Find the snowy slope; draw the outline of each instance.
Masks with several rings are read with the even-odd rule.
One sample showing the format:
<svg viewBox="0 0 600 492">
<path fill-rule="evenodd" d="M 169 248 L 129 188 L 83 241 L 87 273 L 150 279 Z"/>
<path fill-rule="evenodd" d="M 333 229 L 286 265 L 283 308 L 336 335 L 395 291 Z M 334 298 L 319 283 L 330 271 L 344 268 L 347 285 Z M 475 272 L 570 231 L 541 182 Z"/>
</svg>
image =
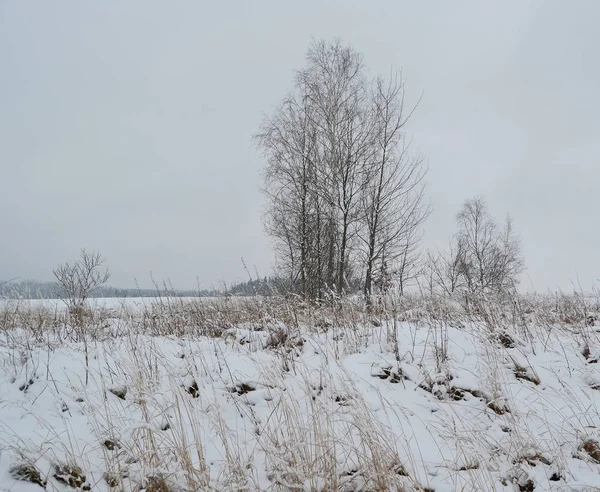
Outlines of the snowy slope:
<svg viewBox="0 0 600 492">
<path fill-rule="evenodd" d="M 244 325 L 231 328 L 218 338 L 152 337 L 121 327 L 119 334 L 74 342 L 58 330 L 37 334 L 18 329 L 3 333 L 0 340 L 0 489 L 21 492 L 41 490 L 173 490 L 433 490 L 437 492 L 460 490 L 600 490 L 600 412 L 600 366 L 596 362 L 596 329 L 534 328 L 500 337 L 482 323 L 405 322 L 331 328 L 326 331 L 306 328 L 289 332 L 285 325 L 273 323 L 260 332 Z"/>
</svg>

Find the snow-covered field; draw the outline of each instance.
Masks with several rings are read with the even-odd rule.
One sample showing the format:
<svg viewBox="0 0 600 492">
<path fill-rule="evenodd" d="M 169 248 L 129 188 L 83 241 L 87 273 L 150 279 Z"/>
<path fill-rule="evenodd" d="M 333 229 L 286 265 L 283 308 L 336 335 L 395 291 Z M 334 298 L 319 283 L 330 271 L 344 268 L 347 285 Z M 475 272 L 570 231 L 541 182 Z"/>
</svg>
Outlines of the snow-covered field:
<svg viewBox="0 0 600 492">
<path fill-rule="evenodd" d="M 199 300 L 206 303 L 222 301 L 235 302 L 243 302 L 248 298 L 240 297 L 199 297 L 130 297 L 126 298 L 101 297 L 88 299 L 88 304 L 92 309 L 105 308 L 116 310 L 122 309 L 142 309 L 157 303 L 177 303 L 196 302 Z M 28 309 L 43 308 L 49 310 L 65 310 L 66 304 L 60 299 L 23 299 L 19 301 L 19 305 Z M 0 308 L 15 304 L 15 300 L 0 298 Z"/>
<path fill-rule="evenodd" d="M 396 490 L 461 491 L 600 490 L 600 343 L 594 317 L 586 313 L 575 320 L 554 313 L 516 312 L 490 305 L 479 316 L 469 316 L 451 304 L 429 303 L 394 316 L 369 317 L 352 308 L 312 311 L 280 300 L 228 316 L 227 303 L 203 304 L 193 312 L 182 305 L 163 309 L 128 310 L 116 304 L 85 320 L 85 330 L 67 325 L 63 316 L 46 307 L 6 303 L 0 310 L 0 490 L 20 492 L 40 490 L 117 490 L 134 491 L 250 490 L 379 491 Z"/>
</svg>

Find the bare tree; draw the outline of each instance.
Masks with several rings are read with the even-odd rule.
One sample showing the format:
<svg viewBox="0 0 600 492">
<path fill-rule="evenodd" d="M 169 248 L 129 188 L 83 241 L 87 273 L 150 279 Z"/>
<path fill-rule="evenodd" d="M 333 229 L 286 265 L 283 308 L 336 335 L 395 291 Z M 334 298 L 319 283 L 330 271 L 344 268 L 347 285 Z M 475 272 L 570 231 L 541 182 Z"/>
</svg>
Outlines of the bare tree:
<svg viewBox="0 0 600 492">
<path fill-rule="evenodd" d="M 406 289 L 417 280 L 423 271 L 424 263 L 422 255 L 418 248 L 422 237 L 422 232 L 419 226 L 415 226 L 409 231 L 400 247 L 397 265 L 395 272 L 395 278 L 398 285 L 398 291 L 400 296 L 404 295 Z"/>
<path fill-rule="evenodd" d="M 427 262 L 426 266 L 427 278 L 431 291 L 439 290 L 443 293 L 451 296 L 456 292 L 461 290 L 464 286 L 462 272 L 462 254 L 460 250 L 461 245 L 454 236 L 449 242 L 449 247 L 448 251 L 429 251 L 427 254 Z"/>
<path fill-rule="evenodd" d="M 308 67 L 298 73 L 298 81 L 305 90 L 314 110 L 311 114 L 319 137 L 320 161 L 317 178 L 319 195 L 324 199 L 324 211 L 327 218 L 326 239 L 328 247 L 326 258 L 327 284 L 342 293 L 351 283 L 352 266 L 350 262 L 351 250 L 357 223 L 361 214 L 359 206 L 364 178 L 363 174 L 371 159 L 372 147 L 371 143 L 372 137 L 368 87 L 362 56 L 350 47 L 336 41 L 332 43 L 319 42 L 312 45 L 307 54 Z"/>
<path fill-rule="evenodd" d="M 267 197 L 266 230 L 275 239 L 276 251 L 279 266 L 285 273 L 292 285 L 300 281 L 301 292 L 306 295 L 313 292 L 320 279 L 315 277 L 312 253 L 319 238 L 317 228 L 321 218 L 319 212 L 320 196 L 316 189 L 316 168 L 318 159 L 315 127 L 310 116 L 310 102 L 306 96 L 292 94 L 286 98 L 271 118 L 265 120 L 260 131 L 255 137 L 267 159 L 264 193 Z"/>
<path fill-rule="evenodd" d="M 429 281 L 444 293 L 451 295 L 456 292 L 464 293 L 468 296 L 483 294 L 499 294 L 516 291 L 519 281 L 519 276 L 525 268 L 519 237 L 515 234 L 510 217 L 506 218 L 504 225 L 501 228 L 490 214 L 484 201 L 480 196 L 466 201 L 457 215 L 458 232 L 451 238 L 449 252 L 429 253 L 428 258 Z"/>
<path fill-rule="evenodd" d="M 461 276 L 462 274 L 468 291 L 474 293 L 503 292 L 515 289 L 518 284 L 518 275 L 524 270 L 524 262 L 521 252 L 520 241 L 513 231 L 511 219 L 507 217 L 504 225 L 501 229 L 491 216 L 483 199 L 478 197 L 466 201 L 457 217 L 459 229 L 457 236 Z"/>
<path fill-rule="evenodd" d="M 409 156 L 410 143 L 406 139 L 404 128 L 414 109 L 406 114 L 404 100 L 404 89 L 401 77 L 397 75 L 388 82 L 378 77 L 373 85 L 372 103 L 373 160 L 366 173 L 362 196 L 363 221 L 360 235 L 365 265 L 364 294 L 369 305 L 374 282 L 382 287 L 396 280 L 402 292 L 407 284 L 414 276 L 418 262 L 416 248 L 421 236 L 419 229 L 429 213 L 429 208 L 424 202 L 424 178 L 427 170 L 420 158 Z"/>
<path fill-rule="evenodd" d="M 370 131 L 366 101 L 368 96 L 361 55 L 337 41 L 329 44 L 322 42 L 313 44 L 307 54 L 307 67 L 296 74 L 295 92 L 287 96 L 271 118 L 266 119 L 255 137 L 267 160 L 265 175 L 265 191 L 267 198 L 267 231 L 275 240 L 279 263 L 288 273 L 290 280 L 299 284 L 301 292 L 310 298 L 321 297 L 325 289 L 335 289 L 341 292 L 349 282 L 352 242 L 356 222 L 359 218 L 359 194 L 363 180 L 362 173 L 368 159 Z"/>
<path fill-rule="evenodd" d="M 306 297 L 319 300 L 328 290 L 340 293 L 357 288 L 362 279 L 369 284 L 365 291 L 370 293 L 376 279 L 382 286 L 385 278 L 411 278 L 419 235 L 415 233 L 427 214 L 427 207 L 423 205 L 423 179 L 425 170 L 419 159 L 410 159 L 403 129 L 407 116 L 403 112 L 403 88 L 397 78 L 388 83 L 379 78 L 369 85 L 361 55 L 348 46 L 336 41 L 314 43 L 307 52 L 307 66 L 296 74 L 294 90 L 282 102 L 271 117 L 265 119 L 255 138 L 266 159 L 264 192 L 267 198 L 266 229 L 274 240 L 278 264 L 288 280 Z"/>
<path fill-rule="evenodd" d="M 52 271 L 54 275 L 63 298 L 69 309 L 74 314 L 80 314 L 85 305 L 87 300 L 96 288 L 106 283 L 110 277 L 110 272 L 104 266 L 104 259 L 99 252 L 88 252 L 82 248 L 80 255 L 80 259 L 71 264 L 67 263 L 62 264 Z"/>
</svg>

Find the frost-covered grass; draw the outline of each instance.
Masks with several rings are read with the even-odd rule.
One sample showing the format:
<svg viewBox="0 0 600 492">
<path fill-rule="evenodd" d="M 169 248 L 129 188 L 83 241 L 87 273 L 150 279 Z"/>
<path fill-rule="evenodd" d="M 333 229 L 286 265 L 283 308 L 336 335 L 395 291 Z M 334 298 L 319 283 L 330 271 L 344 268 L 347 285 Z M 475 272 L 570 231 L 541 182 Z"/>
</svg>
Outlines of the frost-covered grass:
<svg viewBox="0 0 600 492">
<path fill-rule="evenodd" d="M 96 305 L 75 323 L 64 309 L 37 303 L 7 301 L 0 310 L 0 490 L 145 490 L 149 491 L 242 490 L 386 491 L 391 490 L 467 491 L 600 490 L 600 341 L 593 301 L 575 296 L 533 298 L 478 302 L 467 311 L 458 302 L 436 298 L 404 299 L 371 316 L 349 300 L 319 309 L 287 299 L 170 299 Z"/>
</svg>

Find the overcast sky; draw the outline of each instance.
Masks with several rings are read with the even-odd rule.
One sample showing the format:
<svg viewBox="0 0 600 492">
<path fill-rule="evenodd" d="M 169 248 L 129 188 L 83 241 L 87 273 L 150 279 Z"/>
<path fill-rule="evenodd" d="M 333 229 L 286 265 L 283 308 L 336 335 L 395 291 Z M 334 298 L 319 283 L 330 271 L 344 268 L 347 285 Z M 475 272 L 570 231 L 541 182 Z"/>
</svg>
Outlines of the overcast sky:
<svg viewBox="0 0 600 492">
<path fill-rule="evenodd" d="M 600 2 L 590 1 L 385 1 L 219 2 L 177 1 L 25 2 L 13 0 L 0 2 L 0 278 L 50 279 L 55 264 L 76 258 L 81 247 L 102 251 L 113 274 L 111 284 L 119 286 L 150 285 L 150 272 L 158 279 L 170 278 L 177 287 L 208 287 L 220 280 L 231 281 L 246 278 L 240 257 L 264 276 L 270 272 L 271 250 L 261 224 L 263 200 L 259 192 L 261 160 L 250 139 L 262 119 L 292 87 L 294 69 L 301 68 L 311 39 L 342 39 L 361 52 L 373 75 L 403 69 L 409 101 L 424 96 L 408 130 L 429 164 L 428 193 L 434 211 L 426 225 L 425 247 L 444 246 L 454 229 L 456 213 L 464 199 L 481 194 L 499 219 L 509 212 L 522 239 L 528 268 L 524 283 L 529 289 L 568 288 L 578 279 L 586 289 L 600 278 L 600 231 L 598 213 L 600 190 L 600 66 L 598 62 Z"/>
</svg>

